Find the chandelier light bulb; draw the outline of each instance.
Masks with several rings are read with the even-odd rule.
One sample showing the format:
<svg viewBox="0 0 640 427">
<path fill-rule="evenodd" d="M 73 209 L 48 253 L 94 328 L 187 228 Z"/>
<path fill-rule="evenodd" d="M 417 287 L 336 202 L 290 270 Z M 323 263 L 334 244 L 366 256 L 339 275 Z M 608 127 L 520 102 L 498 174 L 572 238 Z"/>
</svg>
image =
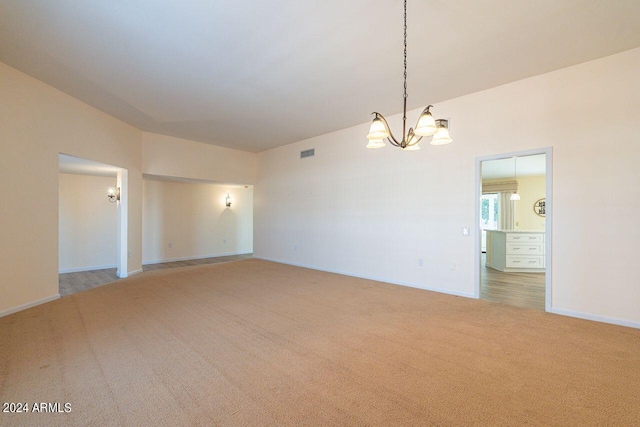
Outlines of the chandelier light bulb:
<svg viewBox="0 0 640 427">
<path fill-rule="evenodd" d="M 371 124 L 369 132 L 366 139 L 373 140 L 381 140 L 385 138 L 389 137 L 389 132 L 387 131 L 385 123 L 377 115 Z"/>
<path fill-rule="evenodd" d="M 435 134 L 437 130 L 436 124 L 435 120 L 429 110 L 430 106 L 425 109 L 420 116 L 414 132 L 417 136 L 431 136 Z"/>
<path fill-rule="evenodd" d="M 443 145 L 448 144 L 452 142 L 452 138 L 450 136 L 448 129 L 448 121 L 443 119 L 438 119 L 440 120 L 436 120 L 437 130 L 436 134 L 434 135 L 432 140 L 430 144 L 433 145 Z"/>
</svg>

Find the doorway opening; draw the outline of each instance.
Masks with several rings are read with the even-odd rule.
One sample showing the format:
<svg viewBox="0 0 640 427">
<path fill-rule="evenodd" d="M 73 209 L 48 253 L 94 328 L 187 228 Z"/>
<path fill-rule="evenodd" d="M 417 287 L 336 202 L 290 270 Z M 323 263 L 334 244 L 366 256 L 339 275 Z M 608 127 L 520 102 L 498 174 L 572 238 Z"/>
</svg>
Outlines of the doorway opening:
<svg viewBox="0 0 640 427">
<path fill-rule="evenodd" d="M 127 239 L 127 170 L 110 165 L 63 154 L 59 154 L 59 232 L 58 236 L 59 248 L 58 256 L 59 270 L 59 294 L 63 296 L 117 280 L 127 276 L 127 262 L 128 258 Z M 109 189 L 114 192 L 109 198 Z"/>
<path fill-rule="evenodd" d="M 477 158 L 477 191 L 476 260 L 477 264 L 476 285 L 476 297 L 491 301 L 524 308 L 550 311 L 551 307 L 551 206 L 552 187 L 551 148 Z"/>
</svg>

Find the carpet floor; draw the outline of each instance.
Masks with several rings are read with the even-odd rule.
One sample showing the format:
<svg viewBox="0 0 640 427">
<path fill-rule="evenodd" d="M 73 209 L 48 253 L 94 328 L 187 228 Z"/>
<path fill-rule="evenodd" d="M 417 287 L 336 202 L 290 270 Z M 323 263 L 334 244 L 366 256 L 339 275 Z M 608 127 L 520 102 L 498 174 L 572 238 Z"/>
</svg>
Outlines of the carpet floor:
<svg viewBox="0 0 640 427">
<path fill-rule="evenodd" d="M 251 259 L 243 261 L 149 272 L 35 307 L 0 319 L 0 402 L 46 403 L 61 412 L 0 413 L 0 425 L 204 425 L 441 425 L 559 425 L 564 426 L 609 425 L 628 426 L 640 424 L 640 330 L 564 317 L 541 312 Z"/>
</svg>

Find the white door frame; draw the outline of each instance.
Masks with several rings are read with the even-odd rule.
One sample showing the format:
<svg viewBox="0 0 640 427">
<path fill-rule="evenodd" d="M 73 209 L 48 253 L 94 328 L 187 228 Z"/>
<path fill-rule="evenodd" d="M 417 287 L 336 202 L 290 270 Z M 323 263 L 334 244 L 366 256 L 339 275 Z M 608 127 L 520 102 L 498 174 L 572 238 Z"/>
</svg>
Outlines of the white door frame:
<svg viewBox="0 0 640 427">
<path fill-rule="evenodd" d="M 117 203 L 117 271 L 116 273 L 119 278 L 126 278 L 128 275 L 128 170 L 121 167 L 117 174 L 117 186 L 120 190 L 120 199 Z"/>
<path fill-rule="evenodd" d="M 116 275 L 121 278 L 126 278 L 128 275 L 128 257 L 129 253 L 128 248 L 128 190 L 129 186 L 128 181 L 128 169 L 88 159 L 65 153 L 58 153 L 81 160 L 87 161 L 100 166 L 105 166 L 110 168 L 116 172 L 116 187 L 120 189 L 120 198 L 117 202 L 117 230 L 113 230 L 117 233 L 117 255 L 116 266 L 117 268 Z M 91 175 L 93 174 L 86 172 L 80 174 Z M 58 245 L 60 241 L 60 237 L 58 233 Z M 107 200 L 106 195 L 106 188 L 105 191 L 105 201 Z"/>
<path fill-rule="evenodd" d="M 480 225 L 478 220 L 480 213 L 480 198 L 482 194 L 482 176 L 481 172 L 482 162 L 486 161 L 540 154 L 546 154 L 546 186 L 545 195 L 546 199 L 545 228 L 545 311 L 552 312 L 552 234 L 553 202 L 552 197 L 553 171 L 552 146 L 543 148 L 479 157 L 476 158 L 476 188 L 475 211 L 475 258 L 475 277 L 474 298 L 480 299 L 481 248 L 481 234 Z"/>
</svg>

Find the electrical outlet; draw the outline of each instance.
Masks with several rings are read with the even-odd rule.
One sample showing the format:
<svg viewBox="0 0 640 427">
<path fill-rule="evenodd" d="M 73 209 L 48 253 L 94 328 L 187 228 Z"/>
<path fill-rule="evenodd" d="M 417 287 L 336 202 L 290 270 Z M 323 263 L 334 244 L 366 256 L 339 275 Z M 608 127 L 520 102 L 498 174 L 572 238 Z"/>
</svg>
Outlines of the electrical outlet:
<svg viewBox="0 0 640 427">
<path fill-rule="evenodd" d="M 297 251 L 297 244 L 293 246 L 293 250 L 296 251 Z"/>
<path fill-rule="evenodd" d="M 130 251 L 128 251 L 128 258 L 132 258 L 132 252 Z"/>
<path fill-rule="evenodd" d="M 172 246 L 173 246 L 171 242 L 169 243 L 168 244 L 168 248 L 172 248 Z"/>
<path fill-rule="evenodd" d="M 451 265 L 450 263 L 450 270 L 456 270 L 457 266 L 456 263 L 452 263 Z"/>
<path fill-rule="evenodd" d="M 224 239 L 222 240 L 223 244 L 226 244 L 226 239 Z"/>
<path fill-rule="evenodd" d="M 471 231 L 470 227 L 463 227 L 462 232 L 463 236 L 469 236 L 471 235 Z"/>
<path fill-rule="evenodd" d="M 423 267 L 423 258 L 418 258 L 418 265 L 419 267 Z"/>
</svg>

